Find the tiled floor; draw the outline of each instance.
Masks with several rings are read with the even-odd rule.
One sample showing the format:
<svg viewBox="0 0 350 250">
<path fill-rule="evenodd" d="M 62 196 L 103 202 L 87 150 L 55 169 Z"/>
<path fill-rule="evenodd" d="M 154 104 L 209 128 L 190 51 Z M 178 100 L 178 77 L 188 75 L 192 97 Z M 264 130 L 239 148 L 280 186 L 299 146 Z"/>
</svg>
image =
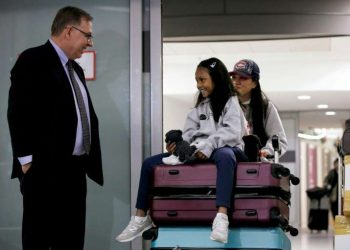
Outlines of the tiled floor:
<svg viewBox="0 0 350 250">
<path fill-rule="evenodd" d="M 328 232 L 324 231 L 316 232 L 318 231 L 310 232 L 310 231 L 306 229 L 301 229 L 297 237 L 288 236 L 291 241 L 292 246 L 292 250 L 333 250 L 333 230 L 329 230 Z M 350 250 L 350 245 L 349 248 Z"/>
</svg>

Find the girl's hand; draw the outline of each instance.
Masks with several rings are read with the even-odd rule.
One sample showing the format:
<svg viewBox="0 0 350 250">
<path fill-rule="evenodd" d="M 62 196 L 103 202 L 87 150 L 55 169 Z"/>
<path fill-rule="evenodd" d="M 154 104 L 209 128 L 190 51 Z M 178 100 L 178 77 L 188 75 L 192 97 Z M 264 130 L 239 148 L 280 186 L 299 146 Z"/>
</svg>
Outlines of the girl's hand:
<svg viewBox="0 0 350 250">
<path fill-rule="evenodd" d="M 199 150 L 198 153 L 197 151 L 195 155 L 196 157 L 197 158 L 201 160 L 205 160 L 209 158 L 201 152 Z"/>
<path fill-rule="evenodd" d="M 167 152 L 171 153 L 172 154 L 175 152 L 176 148 L 176 143 L 174 142 L 172 143 L 168 143 L 166 144 L 166 148 Z"/>
</svg>

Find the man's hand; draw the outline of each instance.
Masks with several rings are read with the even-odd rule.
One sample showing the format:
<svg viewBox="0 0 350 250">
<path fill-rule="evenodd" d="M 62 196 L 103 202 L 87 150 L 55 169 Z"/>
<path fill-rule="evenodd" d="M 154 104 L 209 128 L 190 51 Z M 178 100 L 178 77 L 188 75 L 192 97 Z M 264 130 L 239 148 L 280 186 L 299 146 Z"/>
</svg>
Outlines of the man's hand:
<svg viewBox="0 0 350 250">
<path fill-rule="evenodd" d="M 32 163 L 31 162 L 24 165 L 22 165 L 22 171 L 25 175 L 26 173 L 31 167 Z"/>
</svg>

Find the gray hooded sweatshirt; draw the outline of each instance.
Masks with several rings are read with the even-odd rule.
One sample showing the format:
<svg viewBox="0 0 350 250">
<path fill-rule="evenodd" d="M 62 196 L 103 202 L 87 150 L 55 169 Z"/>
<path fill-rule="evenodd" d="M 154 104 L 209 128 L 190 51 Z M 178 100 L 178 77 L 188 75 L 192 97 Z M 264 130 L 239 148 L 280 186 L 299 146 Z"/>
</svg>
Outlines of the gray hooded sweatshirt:
<svg viewBox="0 0 350 250">
<path fill-rule="evenodd" d="M 201 102 L 198 106 L 192 109 L 187 116 L 183 131 L 183 139 L 191 144 L 196 145 L 197 149 L 209 158 L 214 149 L 220 148 L 226 146 L 237 147 L 243 150 L 244 146 L 242 138 L 246 133 L 247 123 L 239 103 L 237 96 L 232 96 L 227 102 L 217 123 L 215 122 L 210 105 L 209 98 L 207 98 Z"/>
<path fill-rule="evenodd" d="M 280 156 L 281 156 L 286 152 L 287 148 L 287 140 L 286 136 L 280 117 L 276 108 L 272 103 L 273 102 L 269 101 L 268 104 L 266 115 L 264 122 L 265 131 L 268 137 L 268 139 L 265 145 L 262 145 L 262 150 L 264 150 L 268 151 L 270 155 L 274 155 L 274 150 L 272 144 L 272 137 L 273 135 L 277 135 L 279 139 L 279 141 L 281 152 Z M 253 130 L 252 125 L 252 120 L 249 103 L 250 103 L 250 99 L 249 101 L 243 103 L 245 116 L 248 121 L 248 126 L 249 132 L 250 134 Z"/>
</svg>

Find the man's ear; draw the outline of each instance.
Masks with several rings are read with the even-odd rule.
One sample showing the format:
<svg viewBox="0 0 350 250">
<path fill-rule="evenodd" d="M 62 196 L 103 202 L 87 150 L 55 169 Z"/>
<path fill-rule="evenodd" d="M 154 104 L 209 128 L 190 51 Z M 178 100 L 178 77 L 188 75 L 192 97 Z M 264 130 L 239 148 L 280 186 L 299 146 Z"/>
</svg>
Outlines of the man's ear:
<svg viewBox="0 0 350 250">
<path fill-rule="evenodd" d="M 72 27 L 65 27 L 63 31 L 61 32 L 64 33 L 64 37 L 68 40 L 71 39 L 72 29 Z"/>
</svg>

